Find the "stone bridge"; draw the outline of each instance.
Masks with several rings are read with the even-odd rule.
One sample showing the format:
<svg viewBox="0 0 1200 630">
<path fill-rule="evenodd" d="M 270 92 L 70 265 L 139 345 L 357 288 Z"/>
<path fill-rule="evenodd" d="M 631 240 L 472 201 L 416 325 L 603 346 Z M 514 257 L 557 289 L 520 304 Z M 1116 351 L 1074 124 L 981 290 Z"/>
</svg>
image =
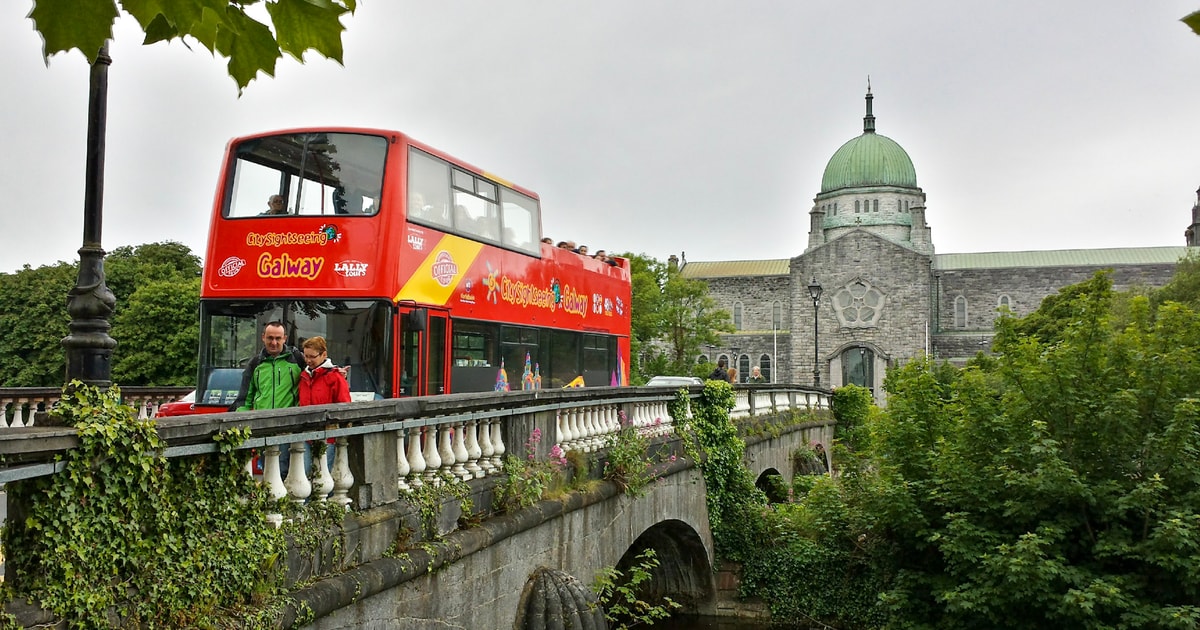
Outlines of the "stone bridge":
<svg viewBox="0 0 1200 630">
<path fill-rule="evenodd" d="M 159 420 L 159 432 L 168 442 L 167 456 L 183 456 L 212 448 L 200 439 L 232 426 L 250 426 L 254 437 L 243 448 L 259 448 L 265 459 L 262 481 L 279 496 L 301 501 L 336 501 L 351 509 L 334 543 L 344 550 L 315 561 L 291 558 L 289 580 L 297 585 L 279 619 L 281 627 L 332 628 L 507 628 L 537 608 L 559 605 L 542 598 L 568 597 L 527 588 L 537 569 L 550 568 L 588 585 L 604 567 L 628 568 L 645 548 L 654 549 L 661 563 L 645 592 L 684 602 L 687 613 L 720 614 L 702 474 L 683 454 L 666 409 L 676 390 L 643 387 L 458 395 Z M 553 443 L 588 454 L 594 478 L 603 470 L 605 437 L 618 431 L 621 416 L 652 438 L 652 452 L 664 455 L 659 479 L 638 499 L 620 492 L 614 483 L 602 480 L 559 500 L 546 500 L 524 510 L 496 514 L 491 509 L 502 454 L 520 449 L 534 428 L 555 439 L 542 440 L 537 456 L 544 457 Z M 832 440 L 833 426 L 827 393 L 806 388 L 772 385 L 738 387 L 732 416 L 748 430 L 745 462 L 756 478 L 771 474 L 791 475 L 795 449 Z M 44 427 L 35 446 L 28 426 L 0 432 L 0 454 L 9 455 L 0 482 L 54 473 L 52 453 L 71 446 L 73 429 Z M 439 476 L 454 476 L 468 483 L 475 524 L 458 528 L 463 506 L 456 498 L 445 498 L 436 517 L 436 532 L 422 540 L 422 515 L 405 497 L 415 485 L 437 482 Z M 313 479 L 281 478 L 277 445 L 292 444 L 292 470 L 304 470 L 301 455 L 305 442 L 332 438 L 338 444 L 331 473 L 322 457 Z M 18 616 L 27 624 L 47 621 L 31 614 Z M 772 430 L 760 429 L 775 420 Z"/>
</svg>

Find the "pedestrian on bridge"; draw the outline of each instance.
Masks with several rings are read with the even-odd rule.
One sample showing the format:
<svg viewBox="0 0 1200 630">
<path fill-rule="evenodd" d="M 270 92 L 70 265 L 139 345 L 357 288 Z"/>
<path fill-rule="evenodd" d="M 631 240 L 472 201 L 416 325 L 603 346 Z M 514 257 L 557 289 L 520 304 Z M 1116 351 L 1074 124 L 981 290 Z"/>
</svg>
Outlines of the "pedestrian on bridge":
<svg viewBox="0 0 1200 630">
<path fill-rule="evenodd" d="M 239 411 L 286 408 L 296 406 L 298 401 L 297 395 L 301 369 L 305 364 L 302 351 L 287 345 L 287 335 L 285 325 L 277 320 L 264 325 L 262 336 L 264 349 L 253 358 L 245 369 L 238 395 L 230 410 Z"/>
</svg>

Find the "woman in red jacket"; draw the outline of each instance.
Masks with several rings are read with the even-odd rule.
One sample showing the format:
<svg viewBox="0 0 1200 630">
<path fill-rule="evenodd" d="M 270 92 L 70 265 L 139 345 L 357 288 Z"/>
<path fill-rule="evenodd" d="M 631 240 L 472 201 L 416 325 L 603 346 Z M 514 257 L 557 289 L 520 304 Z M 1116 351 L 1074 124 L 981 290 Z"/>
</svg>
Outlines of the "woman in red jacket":
<svg viewBox="0 0 1200 630">
<path fill-rule="evenodd" d="M 314 336 L 303 342 L 303 352 L 306 368 L 301 372 L 298 393 L 299 402 L 301 406 L 348 402 L 351 401 L 348 383 L 343 375 L 328 358 L 326 342 L 322 336 Z"/>
</svg>

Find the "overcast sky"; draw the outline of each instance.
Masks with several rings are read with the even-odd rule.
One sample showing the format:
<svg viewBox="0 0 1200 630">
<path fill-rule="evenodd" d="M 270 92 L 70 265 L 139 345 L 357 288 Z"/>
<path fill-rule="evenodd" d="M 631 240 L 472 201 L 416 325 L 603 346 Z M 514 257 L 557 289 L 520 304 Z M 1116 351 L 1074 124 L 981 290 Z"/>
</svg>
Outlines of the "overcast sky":
<svg viewBox="0 0 1200 630">
<path fill-rule="evenodd" d="M 111 50 L 103 243 L 105 249 L 173 239 L 202 254 L 224 143 L 236 135 L 301 125 L 348 125 L 396 129 L 540 194 L 545 235 L 612 251 L 633 250 L 662 259 L 684 251 L 688 260 L 784 258 L 801 254 L 807 244 L 808 214 L 830 155 L 861 132 L 867 76 L 871 77 L 878 131 L 904 146 L 914 163 L 936 249 L 943 253 L 1045 249 L 1181 245 L 1200 179 L 1200 39 L 1178 20 L 1200 6 L 1199 0 L 1015 0 L 983 3 L 958 0 L 821 2 L 679 0 L 566 2 L 514 0 L 360 0 L 357 15 L 345 20 L 345 67 L 310 53 L 304 66 L 285 56 L 274 79 L 260 75 L 239 98 L 222 60 L 176 42 L 146 47 L 132 18 L 119 20 Z M 4 192 L 0 272 L 74 259 L 81 240 L 89 66 L 77 51 L 42 62 L 41 41 L 27 18 L 30 0 L 0 1 L 0 75 L 3 81 L 0 187 Z"/>
</svg>

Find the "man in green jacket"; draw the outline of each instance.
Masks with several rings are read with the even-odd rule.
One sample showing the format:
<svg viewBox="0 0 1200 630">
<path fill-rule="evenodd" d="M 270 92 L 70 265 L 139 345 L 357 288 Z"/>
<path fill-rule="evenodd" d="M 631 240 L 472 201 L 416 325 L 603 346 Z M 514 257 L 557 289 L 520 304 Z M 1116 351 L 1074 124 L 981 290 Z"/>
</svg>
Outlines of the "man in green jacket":
<svg viewBox="0 0 1200 630">
<path fill-rule="evenodd" d="M 304 362 L 301 352 L 288 346 L 286 328 L 282 322 L 274 321 L 265 324 L 262 335 L 263 351 L 251 360 L 244 372 L 238 396 L 231 409 L 239 411 L 286 408 L 298 405 L 298 386 Z"/>
</svg>

